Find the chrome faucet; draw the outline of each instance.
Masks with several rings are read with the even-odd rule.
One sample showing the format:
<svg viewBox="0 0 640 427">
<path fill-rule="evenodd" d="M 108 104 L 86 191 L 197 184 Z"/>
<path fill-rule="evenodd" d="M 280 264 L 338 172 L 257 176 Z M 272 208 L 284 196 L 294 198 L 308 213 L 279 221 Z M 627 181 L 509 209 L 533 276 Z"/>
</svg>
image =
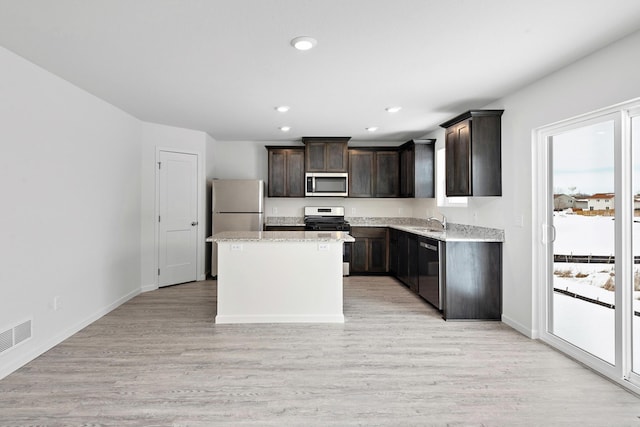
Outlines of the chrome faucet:
<svg viewBox="0 0 640 427">
<path fill-rule="evenodd" d="M 442 220 L 439 220 L 439 219 L 435 217 L 431 217 L 426 220 L 428 221 L 434 221 L 441 225 L 443 231 L 445 231 L 447 228 L 447 222 L 446 217 L 443 213 L 442 218 Z"/>
</svg>

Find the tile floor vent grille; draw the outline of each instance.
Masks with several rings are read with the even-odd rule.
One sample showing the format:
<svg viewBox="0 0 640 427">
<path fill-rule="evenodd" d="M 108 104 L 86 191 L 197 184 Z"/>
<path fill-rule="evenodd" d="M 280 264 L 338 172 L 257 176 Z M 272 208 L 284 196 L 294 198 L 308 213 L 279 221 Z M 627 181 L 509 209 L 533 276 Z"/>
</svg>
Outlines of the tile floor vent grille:
<svg viewBox="0 0 640 427">
<path fill-rule="evenodd" d="M 0 354 L 25 341 L 32 337 L 32 321 L 28 320 L 4 331 L 0 332 Z"/>
</svg>

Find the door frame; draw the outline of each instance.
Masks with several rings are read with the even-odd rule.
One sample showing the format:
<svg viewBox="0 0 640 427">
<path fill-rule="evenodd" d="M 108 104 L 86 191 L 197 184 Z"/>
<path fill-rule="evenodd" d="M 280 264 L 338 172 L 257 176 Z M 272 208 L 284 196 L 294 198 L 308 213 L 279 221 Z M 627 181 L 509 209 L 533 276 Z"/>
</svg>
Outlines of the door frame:
<svg viewBox="0 0 640 427">
<path fill-rule="evenodd" d="M 615 316 L 616 329 L 615 333 L 616 363 L 612 365 L 550 333 L 548 313 L 550 309 L 551 292 L 549 284 L 552 280 L 553 260 L 547 245 L 555 239 L 555 231 L 549 223 L 549 212 L 553 209 L 551 173 L 552 152 L 549 148 L 549 138 L 564 129 L 569 129 L 599 121 L 615 118 L 615 131 L 617 135 L 614 141 L 615 184 L 614 188 L 615 194 L 625 194 L 632 191 L 631 172 L 632 163 L 631 146 L 630 117 L 640 111 L 640 97 L 632 100 L 537 128 L 532 131 L 532 205 L 533 209 L 532 226 L 532 326 L 532 338 L 542 340 L 595 371 L 603 374 L 610 379 L 636 393 L 640 393 L 640 383 L 637 375 L 630 371 L 631 358 L 632 306 L 633 291 L 627 288 L 615 294 L 616 311 Z M 617 196 L 614 203 L 616 211 L 616 281 L 629 283 L 633 270 L 631 241 L 621 237 L 631 235 L 630 222 L 633 212 L 633 202 Z"/>
<path fill-rule="evenodd" d="M 178 149 L 169 147 L 156 147 L 154 170 L 155 171 L 154 212 L 154 273 L 159 269 L 159 224 L 157 219 L 160 214 L 160 177 L 158 165 L 161 152 L 168 152 L 191 155 L 195 155 L 197 168 L 196 174 L 197 178 L 196 182 L 197 206 L 197 218 L 198 224 L 196 250 L 196 276 L 197 280 L 205 280 L 204 267 L 204 256 L 206 225 L 205 206 L 206 208 L 205 197 L 206 185 L 204 184 L 205 180 L 202 176 L 204 172 L 203 158 L 202 154 L 196 151 Z M 154 274 L 155 289 L 159 289 L 159 275 Z"/>
</svg>

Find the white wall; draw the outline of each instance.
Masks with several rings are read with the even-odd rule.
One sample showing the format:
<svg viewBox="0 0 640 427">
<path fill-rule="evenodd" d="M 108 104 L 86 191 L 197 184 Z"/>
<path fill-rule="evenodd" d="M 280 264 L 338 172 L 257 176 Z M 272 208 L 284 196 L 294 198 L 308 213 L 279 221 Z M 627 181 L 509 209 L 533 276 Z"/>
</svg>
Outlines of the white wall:
<svg viewBox="0 0 640 427">
<path fill-rule="evenodd" d="M 33 338 L 0 355 L 0 379 L 139 292 L 140 288 L 140 121 L 0 47 L 0 150 L 0 190 L 2 208 L 0 218 L 0 332 L 31 317 L 33 326 Z M 53 310 L 52 303 L 55 296 L 59 297 L 59 310 Z"/>
<path fill-rule="evenodd" d="M 156 188 L 157 155 L 160 150 L 165 150 L 192 153 L 198 154 L 198 221 L 200 225 L 198 229 L 198 245 L 197 262 L 198 280 L 205 280 L 206 237 L 208 216 L 207 207 L 207 171 L 211 166 L 206 163 L 211 158 L 207 154 L 207 148 L 211 148 L 212 139 L 204 132 L 150 123 L 142 123 L 141 156 L 139 167 L 141 174 L 141 243 L 141 259 L 142 291 L 157 289 L 158 249 L 157 235 Z"/>
<path fill-rule="evenodd" d="M 637 75 L 640 68 L 640 31 L 485 107 L 505 110 L 502 120 L 502 156 L 503 196 L 499 198 L 470 198 L 469 209 L 441 208 L 453 222 L 470 222 L 471 214 L 477 214 L 477 224 L 505 229 L 504 259 L 503 321 L 531 337 L 536 335 L 536 305 L 534 296 L 538 284 L 532 282 L 532 251 L 534 238 L 539 232 L 539 224 L 532 224 L 532 193 L 533 179 L 532 130 L 545 125 L 635 98 L 640 96 L 640 80 Z M 439 144 L 443 139 L 443 132 L 439 130 L 428 136 L 439 138 Z"/>
</svg>

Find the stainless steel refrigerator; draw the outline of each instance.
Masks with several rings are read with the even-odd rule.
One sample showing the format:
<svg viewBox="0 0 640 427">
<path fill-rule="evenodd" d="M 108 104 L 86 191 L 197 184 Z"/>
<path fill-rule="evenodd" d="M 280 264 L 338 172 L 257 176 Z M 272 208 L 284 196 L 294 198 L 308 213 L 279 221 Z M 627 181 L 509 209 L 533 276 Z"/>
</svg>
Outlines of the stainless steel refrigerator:
<svg viewBox="0 0 640 427">
<path fill-rule="evenodd" d="M 216 234 L 225 231 L 262 231 L 264 220 L 264 182 L 260 180 L 212 180 L 212 233 Z M 217 246 L 214 242 L 212 250 L 211 276 L 217 276 Z"/>
</svg>

